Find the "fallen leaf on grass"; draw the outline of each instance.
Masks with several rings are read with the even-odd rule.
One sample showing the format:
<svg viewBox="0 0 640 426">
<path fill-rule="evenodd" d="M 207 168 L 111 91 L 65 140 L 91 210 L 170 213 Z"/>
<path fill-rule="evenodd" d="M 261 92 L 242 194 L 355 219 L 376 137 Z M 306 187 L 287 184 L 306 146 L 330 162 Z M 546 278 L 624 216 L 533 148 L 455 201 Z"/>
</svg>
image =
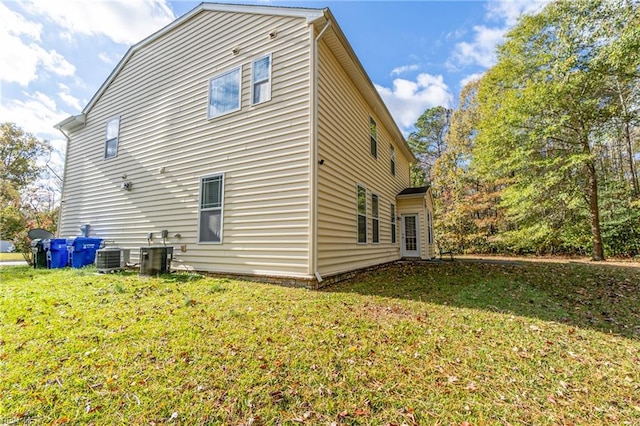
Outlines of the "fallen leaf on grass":
<svg viewBox="0 0 640 426">
<path fill-rule="evenodd" d="M 91 406 L 91 404 L 87 404 L 87 405 L 85 408 L 85 412 L 88 413 L 92 413 L 97 411 L 101 409 L 102 407 L 102 405 L 98 405 L 94 407 Z"/>
<path fill-rule="evenodd" d="M 466 387 L 465 389 L 471 391 L 476 391 L 478 389 L 476 384 L 474 382 L 470 382 Z"/>
<path fill-rule="evenodd" d="M 354 415 L 357 416 L 368 416 L 369 414 L 369 412 L 367 410 L 358 408 L 354 410 Z"/>
</svg>

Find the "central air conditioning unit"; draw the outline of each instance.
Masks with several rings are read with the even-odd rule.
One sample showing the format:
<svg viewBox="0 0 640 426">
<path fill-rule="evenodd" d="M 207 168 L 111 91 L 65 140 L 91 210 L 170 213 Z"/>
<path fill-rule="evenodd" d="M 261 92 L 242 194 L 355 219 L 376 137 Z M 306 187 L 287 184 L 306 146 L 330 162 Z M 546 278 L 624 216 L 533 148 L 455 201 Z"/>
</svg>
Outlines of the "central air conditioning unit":
<svg viewBox="0 0 640 426">
<path fill-rule="evenodd" d="M 125 269 L 130 260 L 130 249 L 125 249 L 114 247 L 108 247 L 96 251 L 96 265 L 98 272 L 105 273 L 122 270 Z"/>
<path fill-rule="evenodd" d="M 159 247 L 140 247 L 140 266 L 139 275 L 146 276 L 156 276 L 161 274 L 170 273 L 171 263 L 173 256 L 173 247 L 161 246 Z"/>
</svg>

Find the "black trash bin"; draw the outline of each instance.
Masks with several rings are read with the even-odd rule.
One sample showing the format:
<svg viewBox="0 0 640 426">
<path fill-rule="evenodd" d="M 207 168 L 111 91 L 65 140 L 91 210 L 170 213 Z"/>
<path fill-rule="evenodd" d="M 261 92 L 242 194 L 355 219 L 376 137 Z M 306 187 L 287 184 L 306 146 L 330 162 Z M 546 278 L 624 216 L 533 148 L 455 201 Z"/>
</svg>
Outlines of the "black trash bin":
<svg viewBox="0 0 640 426">
<path fill-rule="evenodd" d="M 47 269 L 47 260 L 46 253 L 43 246 L 43 239 L 33 239 L 30 244 L 33 255 L 33 263 L 34 269 Z"/>
</svg>

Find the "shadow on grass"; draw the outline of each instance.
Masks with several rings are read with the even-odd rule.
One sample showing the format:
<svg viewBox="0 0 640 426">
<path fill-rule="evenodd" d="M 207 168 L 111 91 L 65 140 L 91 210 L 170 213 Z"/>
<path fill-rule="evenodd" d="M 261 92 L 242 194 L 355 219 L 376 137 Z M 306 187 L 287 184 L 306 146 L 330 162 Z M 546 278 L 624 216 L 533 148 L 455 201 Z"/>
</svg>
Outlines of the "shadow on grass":
<svg viewBox="0 0 640 426">
<path fill-rule="evenodd" d="M 434 262 L 401 262 L 387 268 L 359 276 L 356 280 L 338 284 L 322 290 L 326 292 L 344 292 L 383 297 L 397 298 L 458 307 L 477 309 L 536 318 L 633 338 L 640 339 L 640 269 L 591 264 L 476 261 Z"/>
</svg>

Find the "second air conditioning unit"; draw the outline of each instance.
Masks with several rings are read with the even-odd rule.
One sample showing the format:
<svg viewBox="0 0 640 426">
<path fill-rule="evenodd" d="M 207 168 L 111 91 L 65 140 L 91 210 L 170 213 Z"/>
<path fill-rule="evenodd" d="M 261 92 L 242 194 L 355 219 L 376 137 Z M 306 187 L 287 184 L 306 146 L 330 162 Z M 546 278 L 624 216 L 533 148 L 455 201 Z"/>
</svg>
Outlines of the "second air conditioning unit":
<svg viewBox="0 0 640 426">
<path fill-rule="evenodd" d="M 130 260 L 130 249 L 125 249 L 114 247 L 108 247 L 96 251 L 96 265 L 98 272 L 106 273 L 125 269 Z"/>
</svg>

